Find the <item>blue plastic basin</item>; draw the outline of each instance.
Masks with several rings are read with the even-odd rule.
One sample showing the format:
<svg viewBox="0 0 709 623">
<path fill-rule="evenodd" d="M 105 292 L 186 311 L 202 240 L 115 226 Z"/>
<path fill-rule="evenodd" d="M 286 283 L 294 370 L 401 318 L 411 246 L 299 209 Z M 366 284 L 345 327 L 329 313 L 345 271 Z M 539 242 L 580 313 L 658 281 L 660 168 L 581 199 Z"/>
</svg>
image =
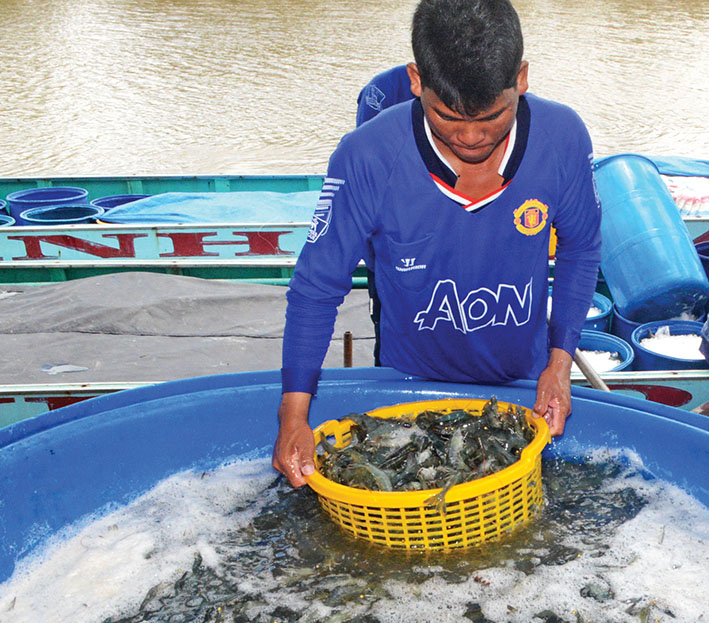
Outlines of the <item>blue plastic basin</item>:
<svg viewBox="0 0 709 623">
<path fill-rule="evenodd" d="M 71 224 L 92 223 L 103 214 L 103 208 L 86 204 L 84 205 L 62 205 L 32 208 L 21 213 L 21 220 L 27 225 L 52 225 Z"/>
<path fill-rule="evenodd" d="M 642 345 L 641 341 L 657 331 L 661 326 L 668 326 L 670 330 L 670 335 L 677 335 L 700 334 L 703 323 L 696 321 L 672 320 L 662 320 L 642 324 L 632 331 L 631 342 L 636 354 L 635 365 L 635 370 L 670 370 L 693 369 L 707 369 L 709 365 L 705 359 L 688 359 L 675 357 L 655 352 Z"/>
<path fill-rule="evenodd" d="M 281 379 L 279 370 L 195 378 L 128 390 L 85 401 L 0 429 L 0 583 L 10 576 L 17 562 L 67 525 L 115 505 L 123 505 L 155 486 L 158 482 L 185 469 L 208 470 L 238 456 L 270 457 L 276 433 L 276 414 L 281 396 Z M 681 487 L 709 505 L 709 418 L 636 398 L 572 386 L 573 412 L 564 435 L 545 450 L 548 456 L 575 457 L 594 447 L 633 448 L 649 472 Z M 324 369 L 317 396 L 312 400 L 310 424 L 314 426 L 334 417 L 379 406 L 420 400 L 453 397 L 488 398 L 495 394 L 500 400 L 532 407 L 536 397 L 536 383 L 527 380 L 497 387 L 423 381 L 385 368 Z"/>
<path fill-rule="evenodd" d="M 90 202 L 90 205 L 101 207 L 106 212 L 112 208 L 152 196 L 145 194 L 122 194 L 120 195 L 116 195 L 106 196 L 95 199 Z"/>
<path fill-rule="evenodd" d="M 7 195 L 7 200 L 10 214 L 16 221 L 18 225 L 26 224 L 22 219 L 21 214 L 28 209 L 61 205 L 83 205 L 88 204 L 88 190 L 77 187 L 65 187 L 59 186 L 28 189 L 14 192 Z"/>
<path fill-rule="evenodd" d="M 709 282 L 678 209 L 655 164 L 649 159 L 633 154 L 624 154 L 603 159 L 596 163 L 594 176 L 602 205 L 602 251 L 601 268 L 614 302 L 623 316 L 637 322 L 646 322 L 661 318 L 679 317 L 683 312 L 696 312 L 697 307 L 705 306 L 709 293 Z"/>
<path fill-rule="evenodd" d="M 14 225 L 16 220 L 12 217 L 4 213 L 0 213 L 0 227 L 9 227 Z"/>
</svg>

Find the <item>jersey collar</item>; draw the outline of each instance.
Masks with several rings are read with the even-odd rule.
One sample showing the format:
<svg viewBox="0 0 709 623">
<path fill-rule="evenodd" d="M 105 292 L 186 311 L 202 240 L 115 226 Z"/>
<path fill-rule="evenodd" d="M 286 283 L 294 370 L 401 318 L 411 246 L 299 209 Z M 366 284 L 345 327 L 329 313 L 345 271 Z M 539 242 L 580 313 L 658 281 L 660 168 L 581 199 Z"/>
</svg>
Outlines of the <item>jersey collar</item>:
<svg viewBox="0 0 709 623">
<path fill-rule="evenodd" d="M 529 106 L 523 95 L 519 100 L 519 104 L 515 121 L 506 140 L 505 151 L 498 172 L 503 178 L 503 186 L 489 195 L 478 200 L 474 201 L 454 189 L 458 176 L 436 146 L 426 119 L 419 98 L 415 99 L 412 106 L 412 119 L 414 135 L 419 152 L 428 170 L 431 177 L 443 194 L 462 205 L 468 211 L 475 211 L 485 206 L 501 195 L 511 181 L 520 165 L 526 147 L 529 131 L 529 123 L 530 119 Z"/>
</svg>

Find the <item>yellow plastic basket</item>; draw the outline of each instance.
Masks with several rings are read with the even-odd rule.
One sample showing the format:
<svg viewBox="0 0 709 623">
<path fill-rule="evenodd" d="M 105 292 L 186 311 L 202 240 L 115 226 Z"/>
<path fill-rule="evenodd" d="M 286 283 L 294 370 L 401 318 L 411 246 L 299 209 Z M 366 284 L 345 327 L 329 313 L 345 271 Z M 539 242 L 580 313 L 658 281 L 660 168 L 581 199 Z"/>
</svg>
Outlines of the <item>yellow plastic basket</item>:
<svg viewBox="0 0 709 623">
<path fill-rule="evenodd" d="M 494 474 L 452 487 L 445 495 L 445 512 L 424 503 L 442 489 L 408 492 L 389 492 L 369 491 L 345 486 L 327 479 L 317 471 L 307 479 L 309 486 L 317 493 L 322 507 L 333 520 L 353 536 L 393 548 L 404 549 L 443 549 L 464 548 L 497 539 L 534 516 L 541 510 L 543 499 L 541 472 L 541 452 L 550 439 L 549 429 L 543 418 L 533 418 L 530 410 L 525 409 L 527 420 L 535 432 L 535 438 L 522 452 L 517 462 Z M 480 399 L 445 399 L 406 403 L 375 409 L 368 415 L 386 418 L 432 410 L 443 413 L 462 408 L 478 416 L 487 401 Z M 346 419 L 342 421 L 330 420 L 317 427 L 314 432 L 317 444 L 321 432 L 338 448 L 348 444 L 352 422 Z M 509 403 L 499 402 L 500 411 L 508 408 Z M 320 457 L 315 456 L 316 469 L 320 469 Z"/>
</svg>

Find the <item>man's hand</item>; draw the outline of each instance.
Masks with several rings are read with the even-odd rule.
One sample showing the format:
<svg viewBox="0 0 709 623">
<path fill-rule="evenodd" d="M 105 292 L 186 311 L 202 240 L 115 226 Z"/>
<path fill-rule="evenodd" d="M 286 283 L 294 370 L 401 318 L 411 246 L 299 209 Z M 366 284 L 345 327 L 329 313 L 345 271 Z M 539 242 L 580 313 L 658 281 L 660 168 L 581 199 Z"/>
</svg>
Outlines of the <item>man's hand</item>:
<svg viewBox="0 0 709 623">
<path fill-rule="evenodd" d="M 300 487 L 306 484 L 305 476 L 311 475 L 315 470 L 313 459 L 315 450 L 313 433 L 308 423 L 308 415 L 311 393 L 291 392 L 283 394 L 278 414 L 279 422 L 279 432 L 275 443 L 272 461 L 273 467 L 284 475 L 294 487 Z"/>
<path fill-rule="evenodd" d="M 570 380 L 571 365 L 573 360 L 570 354 L 562 349 L 552 348 L 548 364 L 538 378 L 536 400 L 533 410 L 534 417 L 543 417 L 549 426 L 552 437 L 563 434 L 565 422 L 571 411 Z"/>
</svg>

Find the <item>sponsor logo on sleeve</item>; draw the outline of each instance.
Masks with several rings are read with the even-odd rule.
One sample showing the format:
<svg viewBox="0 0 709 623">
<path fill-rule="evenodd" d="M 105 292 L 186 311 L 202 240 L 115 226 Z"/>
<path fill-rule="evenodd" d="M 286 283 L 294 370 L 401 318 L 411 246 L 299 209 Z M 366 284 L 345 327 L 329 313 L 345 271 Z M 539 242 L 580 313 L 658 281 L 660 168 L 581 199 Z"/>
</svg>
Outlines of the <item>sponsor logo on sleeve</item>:
<svg viewBox="0 0 709 623">
<path fill-rule="evenodd" d="M 332 203 L 335 195 L 345 182 L 345 180 L 326 177 L 324 181 L 307 236 L 307 242 L 313 243 L 323 236 L 327 233 L 332 216 Z"/>
</svg>

